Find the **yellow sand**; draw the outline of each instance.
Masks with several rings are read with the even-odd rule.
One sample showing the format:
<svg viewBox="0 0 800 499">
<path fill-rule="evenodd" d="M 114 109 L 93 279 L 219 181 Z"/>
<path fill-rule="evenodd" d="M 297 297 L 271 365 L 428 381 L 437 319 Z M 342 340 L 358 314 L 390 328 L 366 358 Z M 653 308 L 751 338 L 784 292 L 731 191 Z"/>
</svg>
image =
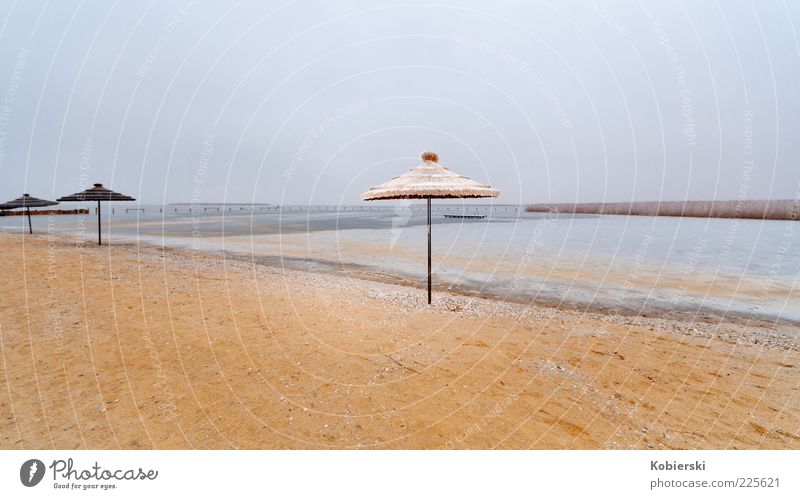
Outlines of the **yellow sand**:
<svg viewBox="0 0 800 499">
<path fill-rule="evenodd" d="M 800 448 L 800 354 L 794 345 L 760 340 L 763 331 L 731 325 L 683 324 L 652 319 L 636 320 L 438 295 L 434 308 L 423 304 L 421 290 L 332 276 L 318 276 L 189 253 L 126 245 L 84 246 L 39 235 L 0 234 L 0 447 L 5 448 L 767 448 Z"/>
</svg>

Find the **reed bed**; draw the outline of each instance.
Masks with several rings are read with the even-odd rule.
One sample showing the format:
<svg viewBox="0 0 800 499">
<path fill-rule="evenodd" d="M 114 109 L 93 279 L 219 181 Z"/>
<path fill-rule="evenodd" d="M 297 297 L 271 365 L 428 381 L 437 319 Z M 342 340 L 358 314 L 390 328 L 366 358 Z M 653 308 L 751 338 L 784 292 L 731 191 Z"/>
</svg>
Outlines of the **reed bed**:
<svg viewBox="0 0 800 499">
<path fill-rule="evenodd" d="M 88 214 L 89 210 L 85 208 L 79 209 L 73 209 L 67 210 L 59 209 L 37 210 L 32 210 L 29 214 L 33 216 L 40 215 L 65 215 Z M 15 211 L 0 211 L 0 216 L 24 216 L 28 214 L 23 211 L 13 212 Z"/>
<path fill-rule="evenodd" d="M 800 199 L 784 199 L 780 200 L 734 200 L 712 201 L 665 201 L 597 203 L 576 203 L 534 204 L 527 206 L 526 211 L 531 212 L 549 212 L 556 211 L 560 213 L 651 216 L 695 217 L 704 218 L 730 218 L 753 219 L 782 220 L 797 220 L 800 213 Z"/>
</svg>

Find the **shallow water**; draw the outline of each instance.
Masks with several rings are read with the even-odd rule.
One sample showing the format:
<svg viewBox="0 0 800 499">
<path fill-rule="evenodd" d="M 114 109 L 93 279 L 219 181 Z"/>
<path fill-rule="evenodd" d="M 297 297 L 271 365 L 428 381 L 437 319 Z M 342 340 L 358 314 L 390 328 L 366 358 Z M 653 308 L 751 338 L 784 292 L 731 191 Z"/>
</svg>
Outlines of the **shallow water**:
<svg viewBox="0 0 800 499">
<path fill-rule="evenodd" d="M 691 218 L 570 215 L 551 213 L 526 213 L 515 206 L 433 203 L 433 257 L 435 286 L 509 299 L 659 315 L 733 315 L 764 319 L 800 320 L 800 254 L 797 250 L 800 226 L 797 222 Z M 104 211 L 104 237 L 109 234 L 114 241 L 135 241 L 210 252 L 222 251 L 266 263 L 324 271 L 353 272 L 374 278 L 395 277 L 422 283 L 426 276 L 426 216 L 423 205 L 365 205 L 335 210 L 331 207 L 294 208 L 194 205 L 190 214 L 188 206 L 138 206 L 119 203 Z M 34 216 L 34 230 L 67 233 L 90 241 L 96 238 L 96 218 L 92 216 Z M 20 232 L 25 217 L 0 218 L 0 229 Z M 444 218 L 444 214 L 486 214 L 482 220 Z"/>
</svg>

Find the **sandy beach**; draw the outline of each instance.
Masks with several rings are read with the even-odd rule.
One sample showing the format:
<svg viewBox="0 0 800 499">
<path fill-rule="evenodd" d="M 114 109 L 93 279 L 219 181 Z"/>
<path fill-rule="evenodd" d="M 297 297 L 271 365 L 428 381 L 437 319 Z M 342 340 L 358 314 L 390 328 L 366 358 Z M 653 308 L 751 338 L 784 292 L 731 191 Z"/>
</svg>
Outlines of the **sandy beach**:
<svg viewBox="0 0 800 499">
<path fill-rule="evenodd" d="M 431 308 L 420 290 L 393 284 L 277 268 L 208 254 L 125 244 L 99 247 L 49 235 L 0 234 L 0 415 L 0 447 L 7 449 L 51 448 L 148 449 L 292 448 L 555 449 L 800 449 L 800 341 L 792 326 L 762 323 L 693 321 L 600 314 L 436 293 Z"/>
</svg>

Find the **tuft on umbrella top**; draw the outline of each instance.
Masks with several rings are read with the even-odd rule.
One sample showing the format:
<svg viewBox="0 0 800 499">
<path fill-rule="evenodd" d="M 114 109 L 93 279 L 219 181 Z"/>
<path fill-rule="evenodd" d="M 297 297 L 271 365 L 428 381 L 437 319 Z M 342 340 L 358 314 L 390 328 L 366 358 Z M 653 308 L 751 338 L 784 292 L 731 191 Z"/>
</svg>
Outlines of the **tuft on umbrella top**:
<svg viewBox="0 0 800 499">
<path fill-rule="evenodd" d="M 81 192 L 59 198 L 58 199 L 59 202 L 71 201 L 75 202 L 90 201 L 97 201 L 98 228 L 98 245 L 101 245 L 101 201 L 135 201 L 135 198 L 115 192 L 105 187 L 101 184 L 94 184 L 92 188 L 87 189 Z"/>
<path fill-rule="evenodd" d="M 499 196 L 499 191 L 490 187 L 458 174 L 439 164 L 438 154 L 431 152 L 422 152 L 421 157 L 422 163 L 404 174 L 398 176 L 389 181 L 374 187 L 362 194 L 362 200 L 367 201 L 401 199 L 427 199 L 428 247 L 428 304 L 431 303 L 432 272 L 431 268 L 431 201 L 434 197 L 438 199 L 461 198 L 493 198 Z"/>
<path fill-rule="evenodd" d="M 58 203 L 53 201 L 45 200 L 33 197 L 26 193 L 20 197 L 8 202 L 0 204 L 0 210 L 7 210 L 19 208 L 26 208 L 29 227 L 29 233 L 32 233 L 32 228 L 30 210 L 31 207 L 43 207 L 57 205 Z"/>
</svg>

